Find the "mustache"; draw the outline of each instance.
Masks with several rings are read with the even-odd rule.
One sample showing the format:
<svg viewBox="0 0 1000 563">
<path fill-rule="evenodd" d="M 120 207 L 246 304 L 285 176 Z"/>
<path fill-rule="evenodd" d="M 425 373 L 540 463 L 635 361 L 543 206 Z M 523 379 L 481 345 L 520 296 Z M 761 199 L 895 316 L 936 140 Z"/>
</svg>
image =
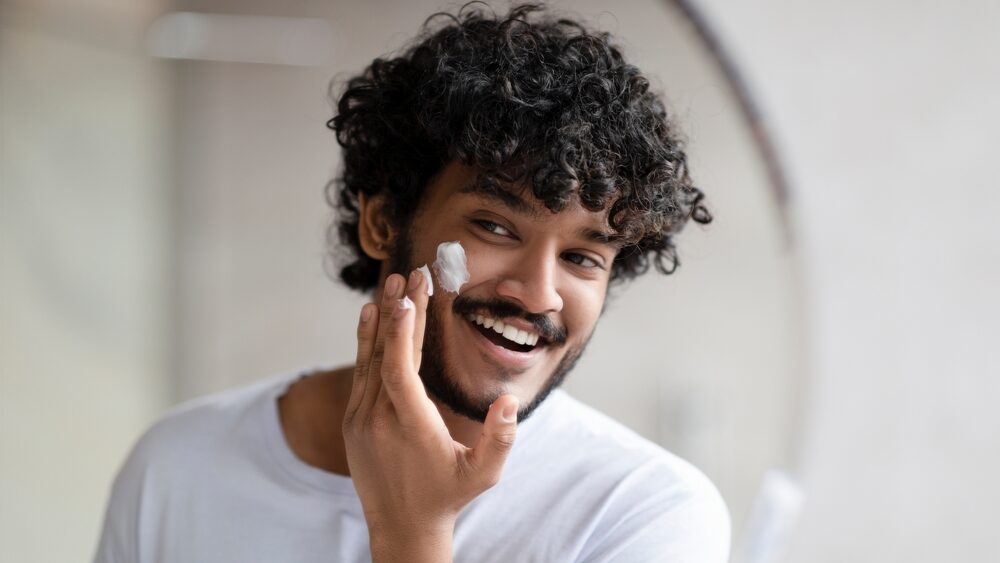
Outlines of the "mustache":
<svg viewBox="0 0 1000 563">
<path fill-rule="evenodd" d="M 540 336 L 549 343 L 558 345 L 564 343 L 567 338 L 566 330 L 557 326 L 546 315 L 529 313 L 515 303 L 497 298 L 493 298 L 486 300 L 479 300 L 460 295 L 454 299 L 452 306 L 454 312 L 462 316 L 469 314 L 482 314 L 497 318 L 504 318 L 513 317 L 525 320 L 532 324 Z"/>
</svg>

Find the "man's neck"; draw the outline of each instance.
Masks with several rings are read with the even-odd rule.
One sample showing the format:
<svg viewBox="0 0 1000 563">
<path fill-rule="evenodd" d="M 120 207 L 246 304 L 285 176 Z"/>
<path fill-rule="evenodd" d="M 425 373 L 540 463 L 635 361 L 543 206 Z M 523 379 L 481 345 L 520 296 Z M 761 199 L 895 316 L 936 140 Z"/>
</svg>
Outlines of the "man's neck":
<svg viewBox="0 0 1000 563">
<path fill-rule="evenodd" d="M 334 473 L 346 476 L 350 475 L 341 427 L 353 383 L 354 366 L 347 366 L 330 371 L 313 373 L 294 382 L 278 400 L 279 416 L 286 442 L 298 458 L 309 465 Z M 482 432 L 482 424 L 456 414 L 437 401 L 433 401 L 454 439 L 469 447 L 473 446 Z"/>
</svg>

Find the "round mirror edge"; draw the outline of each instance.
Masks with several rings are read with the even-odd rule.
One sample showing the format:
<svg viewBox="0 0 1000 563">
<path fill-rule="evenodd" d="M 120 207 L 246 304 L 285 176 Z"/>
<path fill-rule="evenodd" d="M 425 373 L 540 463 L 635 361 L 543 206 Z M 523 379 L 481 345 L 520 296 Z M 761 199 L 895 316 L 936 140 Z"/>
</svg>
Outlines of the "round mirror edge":
<svg viewBox="0 0 1000 563">
<path fill-rule="evenodd" d="M 802 450 L 804 446 L 806 414 L 805 400 L 808 395 L 808 341 L 804 332 L 807 326 L 805 278 L 802 266 L 801 248 L 794 235 L 793 221 L 790 216 L 790 204 L 793 194 L 779 154 L 759 105 L 752 94 L 747 82 L 724 43 L 693 0 L 664 0 L 668 5 L 676 10 L 691 26 L 695 35 L 718 67 L 739 107 L 742 118 L 751 133 L 764 165 L 780 220 L 783 242 L 788 253 L 793 284 L 796 295 L 792 296 L 794 301 L 801 304 L 794 322 L 798 329 L 797 342 L 800 346 L 796 355 L 798 371 L 802 376 L 798 379 L 799 387 L 791 392 L 797 399 L 792 407 L 793 428 L 789 429 L 787 469 L 794 473 L 798 473 Z"/>
</svg>

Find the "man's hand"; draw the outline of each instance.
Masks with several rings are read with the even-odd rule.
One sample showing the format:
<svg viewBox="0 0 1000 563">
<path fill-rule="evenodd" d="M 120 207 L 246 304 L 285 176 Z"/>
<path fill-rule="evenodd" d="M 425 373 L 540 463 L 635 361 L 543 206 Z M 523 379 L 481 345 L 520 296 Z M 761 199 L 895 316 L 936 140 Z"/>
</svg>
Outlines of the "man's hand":
<svg viewBox="0 0 1000 563">
<path fill-rule="evenodd" d="M 386 561 L 450 561 L 454 523 L 463 507 L 498 481 L 516 432 L 517 399 L 511 395 L 500 396 L 491 406 L 481 436 L 473 449 L 453 440 L 438 410 L 427 395 L 418 373 L 422 348 L 427 302 L 426 281 L 420 272 L 413 271 L 408 282 L 402 275 L 392 274 L 387 278 L 380 307 L 370 303 L 363 306 L 357 334 L 358 350 L 352 390 L 343 421 L 343 432 L 350 473 L 360 498 L 368 524 L 373 560 L 380 563 Z M 399 306 L 404 293 L 413 301 L 413 309 Z"/>
</svg>

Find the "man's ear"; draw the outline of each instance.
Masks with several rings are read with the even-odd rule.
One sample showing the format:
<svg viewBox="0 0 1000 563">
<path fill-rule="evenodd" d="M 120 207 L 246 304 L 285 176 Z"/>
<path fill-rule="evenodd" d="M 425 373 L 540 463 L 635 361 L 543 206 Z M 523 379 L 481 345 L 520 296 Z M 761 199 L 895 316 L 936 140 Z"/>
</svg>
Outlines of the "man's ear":
<svg viewBox="0 0 1000 563">
<path fill-rule="evenodd" d="M 362 250 L 371 258 L 377 260 L 387 260 L 394 243 L 395 233 L 386 211 L 385 199 L 383 195 L 368 196 L 359 192 L 359 237 Z"/>
</svg>

